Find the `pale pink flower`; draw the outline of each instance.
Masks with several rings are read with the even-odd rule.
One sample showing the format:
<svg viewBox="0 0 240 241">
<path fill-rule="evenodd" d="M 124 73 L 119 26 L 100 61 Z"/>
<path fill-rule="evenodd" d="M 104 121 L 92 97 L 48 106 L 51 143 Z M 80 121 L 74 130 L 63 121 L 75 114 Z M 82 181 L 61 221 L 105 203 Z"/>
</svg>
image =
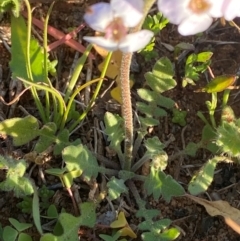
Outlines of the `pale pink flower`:
<svg viewBox="0 0 240 241">
<path fill-rule="evenodd" d="M 228 21 L 230 21 L 237 17 L 240 17 L 240 0 L 225 0 L 222 7 L 223 15 L 224 18 Z"/>
<path fill-rule="evenodd" d="M 222 6 L 224 0 L 158 0 L 158 5 L 159 11 L 163 13 L 164 16 L 168 18 L 171 23 L 179 25 L 178 28 L 179 33 L 183 35 L 191 35 L 199 33 L 204 31 L 209 28 L 212 23 L 213 18 L 223 17 Z"/>
<path fill-rule="evenodd" d="M 140 50 L 146 46 L 153 36 L 153 32 L 147 30 L 143 30 L 133 33 L 128 34 L 130 28 L 134 27 L 140 22 L 143 17 L 143 7 L 144 3 L 143 0 L 111 0 L 110 3 L 98 3 L 90 6 L 84 16 L 84 19 L 89 26 L 95 30 L 104 33 L 105 35 L 101 37 L 93 37 L 85 36 L 84 39 L 89 42 L 93 43 L 110 51 L 113 51 L 119 49 L 123 52 L 132 52 Z"/>
</svg>

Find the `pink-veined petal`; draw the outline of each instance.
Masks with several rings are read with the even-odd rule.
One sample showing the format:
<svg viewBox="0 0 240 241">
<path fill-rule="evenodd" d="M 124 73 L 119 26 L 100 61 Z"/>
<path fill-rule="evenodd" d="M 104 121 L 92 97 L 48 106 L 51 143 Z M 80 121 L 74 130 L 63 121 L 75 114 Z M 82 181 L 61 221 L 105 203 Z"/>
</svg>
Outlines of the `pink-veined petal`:
<svg viewBox="0 0 240 241">
<path fill-rule="evenodd" d="M 97 31 L 102 32 L 104 32 L 105 29 L 108 25 L 113 19 L 113 13 L 111 7 L 111 5 L 107 3 L 97 3 L 95 4 L 94 4 L 89 7 L 84 15 L 84 19 L 87 24 L 92 28 Z"/>
<path fill-rule="evenodd" d="M 188 7 L 189 1 L 190 0 L 158 0 L 158 8 L 161 13 L 167 18 L 168 18 L 170 22 L 174 24 L 178 24 L 191 14 L 191 12 Z"/>
<path fill-rule="evenodd" d="M 95 44 L 109 51 L 113 51 L 118 49 L 118 43 L 113 41 L 109 39 L 107 39 L 103 37 L 94 37 L 84 36 L 83 39 L 93 44 Z"/>
<path fill-rule="evenodd" d="M 128 27 L 135 27 L 141 20 L 143 16 L 143 10 L 144 4 L 143 0 L 111 0 L 110 4 L 114 13 L 114 17 L 118 17 L 122 18 L 123 21 L 125 26 Z"/>
<path fill-rule="evenodd" d="M 139 50 L 145 47 L 150 41 L 154 35 L 155 34 L 151 31 L 147 30 L 141 30 L 141 31 L 129 34 L 126 37 L 123 41 L 119 43 L 119 49 L 123 52 L 134 52 Z"/>
<path fill-rule="evenodd" d="M 193 35 L 204 31 L 208 29 L 210 26 L 213 20 L 211 17 L 206 14 L 199 15 L 193 14 L 195 15 L 192 15 L 188 18 L 182 21 L 180 25 L 178 26 L 178 30 L 180 34 L 185 36 L 188 35 Z"/>
<path fill-rule="evenodd" d="M 240 1 L 238 0 L 225 0 L 223 6 L 224 17 L 227 21 L 231 21 L 232 20 L 236 17 L 240 16 Z"/>
</svg>

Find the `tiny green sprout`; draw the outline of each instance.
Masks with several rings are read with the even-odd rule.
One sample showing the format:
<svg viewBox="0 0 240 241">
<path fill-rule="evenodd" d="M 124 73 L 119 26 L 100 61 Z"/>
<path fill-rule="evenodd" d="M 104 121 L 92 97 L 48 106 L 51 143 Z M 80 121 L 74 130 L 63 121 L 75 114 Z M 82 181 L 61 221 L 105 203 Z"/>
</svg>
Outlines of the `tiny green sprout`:
<svg viewBox="0 0 240 241">
<path fill-rule="evenodd" d="M 46 201 L 51 198 L 54 194 L 54 191 L 53 190 L 49 190 L 44 184 L 38 191 L 39 197 L 40 197 L 42 201 Z"/>
<path fill-rule="evenodd" d="M 32 197 L 25 196 L 24 198 L 23 196 L 23 200 L 17 204 L 17 206 L 20 210 L 21 209 L 22 212 L 25 213 L 31 214 L 32 212 Z"/>
<path fill-rule="evenodd" d="M 181 126 L 185 126 L 186 124 L 186 120 L 185 120 L 187 113 L 187 111 L 182 111 L 177 109 L 173 109 L 173 113 L 172 122 L 176 124 L 179 124 Z"/>
</svg>

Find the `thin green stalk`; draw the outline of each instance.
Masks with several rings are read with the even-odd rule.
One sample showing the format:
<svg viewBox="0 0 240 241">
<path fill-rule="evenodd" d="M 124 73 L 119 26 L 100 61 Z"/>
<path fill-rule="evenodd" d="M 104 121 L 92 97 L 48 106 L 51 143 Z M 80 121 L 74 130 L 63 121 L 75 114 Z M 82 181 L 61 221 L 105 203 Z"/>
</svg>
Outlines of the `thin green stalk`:
<svg viewBox="0 0 240 241">
<path fill-rule="evenodd" d="M 48 58 L 47 47 L 48 43 L 47 32 L 48 24 L 50 15 L 52 11 L 53 6 L 55 2 L 52 2 L 46 16 L 46 18 L 44 22 L 43 41 L 44 57 L 44 82 L 46 83 L 51 87 L 52 87 L 52 83 L 51 82 L 48 78 L 48 67 L 47 62 Z M 46 116 L 49 122 L 50 120 L 50 106 L 49 93 L 47 92 L 45 93 L 45 97 L 46 105 L 45 103 Z M 54 116 L 54 122 L 57 122 L 57 114 L 58 116 L 57 109 L 57 104 L 55 96 L 52 96 L 53 100 Z"/>
<path fill-rule="evenodd" d="M 209 112 L 211 122 L 213 127 L 216 128 L 216 123 L 214 115 L 216 107 L 217 107 L 217 92 L 213 92 L 212 94 L 212 98 L 211 105 Z"/>
<path fill-rule="evenodd" d="M 60 116 L 63 116 L 65 111 L 66 111 L 66 106 L 64 101 L 61 95 L 55 88 L 47 86 L 46 83 L 37 83 L 31 82 L 19 77 L 16 77 L 20 80 L 25 83 L 29 85 L 33 88 L 33 87 L 38 88 L 41 90 L 46 90 L 44 91 L 49 92 L 58 99 L 59 105 L 59 110 Z"/>
<path fill-rule="evenodd" d="M 27 61 L 26 66 L 27 64 L 27 70 L 30 81 L 33 82 L 33 78 L 31 68 L 30 55 L 30 51 L 31 33 L 31 27 L 32 21 L 31 8 L 28 0 L 24 0 L 27 8 L 28 19 L 27 28 L 27 42 L 26 51 Z M 39 111 L 39 113 L 43 122 L 45 123 L 47 122 L 47 118 L 46 118 L 43 106 L 41 102 L 37 93 L 36 89 L 33 87 L 31 90 L 34 100 Z"/>
<path fill-rule="evenodd" d="M 124 147 L 124 155 L 125 155 L 123 168 L 126 170 L 130 170 L 131 168 L 132 162 L 133 140 L 133 126 L 132 107 L 129 76 L 130 74 L 130 68 L 132 56 L 132 53 L 125 53 L 122 58 L 120 72 L 121 93 L 122 101 L 123 99 L 122 110 L 122 115 L 124 119 L 125 138 Z M 144 11 L 144 16 L 141 22 L 131 32 L 136 32 L 140 30 L 144 21 L 145 18 L 155 1 L 156 0 L 145 0 Z"/>
<path fill-rule="evenodd" d="M 223 96 L 222 107 L 225 107 L 226 106 L 230 95 L 230 91 L 232 90 L 229 89 L 225 89 L 227 90 L 224 90 Z"/>
<path fill-rule="evenodd" d="M 72 132 L 77 125 L 84 119 L 91 108 L 93 103 L 94 103 L 98 95 L 104 79 L 108 66 L 109 65 L 112 54 L 112 52 L 109 52 L 105 60 L 103 69 L 101 74 L 100 77 L 101 80 L 98 83 L 95 90 L 93 95 L 86 109 L 72 125 L 70 126 L 69 131 Z"/>
<path fill-rule="evenodd" d="M 92 48 L 92 44 L 89 44 L 83 54 L 79 59 L 77 62 L 76 66 L 73 73 L 72 77 L 68 86 L 66 92 L 64 99 L 65 103 L 67 103 L 72 92 L 76 84 L 83 67 Z"/>
<path fill-rule="evenodd" d="M 84 84 L 77 88 L 71 96 L 68 102 L 68 104 L 65 112 L 61 123 L 60 129 L 61 131 L 64 127 L 66 123 L 71 107 L 74 100 L 76 96 L 80 91 L 94 83 L 99 81 L 101 80 L 99 77 L 98 79 L 92 80 Z"/>
</svg>

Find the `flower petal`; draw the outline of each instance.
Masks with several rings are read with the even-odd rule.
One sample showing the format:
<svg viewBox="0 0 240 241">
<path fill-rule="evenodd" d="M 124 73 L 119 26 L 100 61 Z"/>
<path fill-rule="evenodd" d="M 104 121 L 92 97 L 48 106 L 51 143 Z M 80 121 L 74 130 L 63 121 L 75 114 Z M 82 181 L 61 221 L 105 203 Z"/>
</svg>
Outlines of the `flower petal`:
<svg viewBox="0 0 240 241">
<path fill-rule="evenodd" d="M 150 41 L 154 34 L 152 31 L 146 30 L 141 30 L 141 31 L 129 34 L 126 37 L 123 41 L 119 43 L 119 49 L 123 52 L 134 52 L 139 50 L 145 47 Z"/>
<path fill-rule="evenodd" d="M 199 15 L 193 14 L 195 15 L 192 15 L 188 18 L 182 21 L 180 25 L 178 26 L 178 30 L 181 35 L 193 35 L 204 31 L 208 29 L 210 26 L 213 20 L 211 17 L 206 14 Z"/>
<path fill-rule="evenodd" d="M 111 0 L 110 4 L 114 13 L 114 17 L 118 17 L 122 18 L 123 21 L 125 26 L 128 27 L 134 27 L 140 22 L 143 17 L 143 10 L 144 4 L 143 0 Z"/>
<path fill-rule="evenodd" d="M 118 49 L 118 43 L 113 41 L 109 39 L 107 39 L 103 37 L 94 37 L 84 36 L 83 39 L 93 44 L 95 44 L 109 51 L 113 51 Z"/>
<path fill-rule="evenodd" d="M 111 5 L 107 3 L 96 3 L 98 4 L 91 5 L 88 9 L 86 13 L 84 15 L 84 19 L 87 24 L 92 28 L 97 31 L 104 32 L 105 29 L 108 25 L 113 19 L 113 13 L 111 7 Z"/>
<path fill-rule="evenodd" d="M 189 0 L 158 0 L 158 8 L 161 13 L 167 18 L 168 18 L 170 22 L 174 24 L 178 24 L 186 18 L 192 14 L 188 7 L 189 3 Z"/>
<path fill-rule="evenodd" d="M 226 1 L 226 0 L 225 1 L 223 5 L 224 18 L 228 21 L 230 21 L 234 19 L 236 17 L 240 16 L 240 1 L 238 0 L 230 0 Z"/>
<path fill-rule="evenodd" d="M 211 6 L 208 12 L 210 13 L 208 14 L 214 18 L 219 18 L 223 16 L 223 12 L 222 10 L 223 2 L 226 0 L 208 0 L 208 2 L 209 2 Z"/>
</svg>

